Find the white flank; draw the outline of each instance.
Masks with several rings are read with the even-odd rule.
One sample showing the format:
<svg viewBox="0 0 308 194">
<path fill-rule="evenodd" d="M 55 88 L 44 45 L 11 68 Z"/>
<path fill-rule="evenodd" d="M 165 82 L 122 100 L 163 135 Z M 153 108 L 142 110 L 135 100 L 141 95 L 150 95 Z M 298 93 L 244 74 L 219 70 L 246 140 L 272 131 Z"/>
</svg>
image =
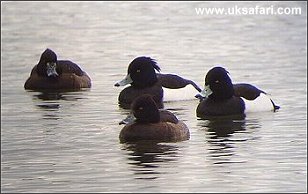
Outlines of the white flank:
<svg viewBox="0 0 308 194">
<path fill-rule="evenodd" d="M 186 87 L 178 89 L 173 89 L 165 88 L 163 87 L 164 92 L 164 96 L 163 101 L 167 102 L 168 101 L 178 101 L 189 100 L 198 99 L 194 96 L 199 93 L 192 85 L 187 85 Z"/>
<path fill-rule="evenodd" d="M 252 100 L 247 100 L 243 98 L 242 99 L 244 100 L 245 104 L 245 112 L 255 112 L 270 111 L 274 109 L 273 105 L 270 99 L 266 94 L 262 93 L 261 93 L 259 97 L 257 99 L 250 101 Z"/>
</svg>

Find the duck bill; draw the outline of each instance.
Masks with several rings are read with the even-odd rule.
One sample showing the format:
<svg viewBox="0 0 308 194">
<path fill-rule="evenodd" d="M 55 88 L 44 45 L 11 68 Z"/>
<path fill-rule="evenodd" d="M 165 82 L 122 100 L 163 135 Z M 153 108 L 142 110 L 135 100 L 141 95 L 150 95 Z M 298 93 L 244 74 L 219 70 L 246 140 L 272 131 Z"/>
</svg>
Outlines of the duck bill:
<svg viewBox="0 0 308 194">
<path fill-rule="evenodd" d="M 213 93 L 212 90 L 211 90 L 209 85 L 205 85 L 204 89 L 199 93 L 202 97 L 207 98 Z"/>
<path fill-rule="evenodd" d="M 59 76 L 56 70 L 56 63 L 47 63 L 47 76 L 50 77 L 55 77 Z"/>
<path fill-rule="evenodd" d="M 137 119 L 136 118 L 133 113 L 134 112 L 130 112 L 128 116 L 126 118 L 119 122 L 119 125 L 124 124 L 125 124 L 125 125 L 133 122 Z"/>
<path fill-rule="evenodd" d="M 119 81 L 116 83 L 115 82 L 115 86 L 119 87 L 120 86 L 124 86 L 128 84 L 131 84 L 133 81 L 130 76 L 130 74 L 128 74 L 123 80 Z"/>
</svg>

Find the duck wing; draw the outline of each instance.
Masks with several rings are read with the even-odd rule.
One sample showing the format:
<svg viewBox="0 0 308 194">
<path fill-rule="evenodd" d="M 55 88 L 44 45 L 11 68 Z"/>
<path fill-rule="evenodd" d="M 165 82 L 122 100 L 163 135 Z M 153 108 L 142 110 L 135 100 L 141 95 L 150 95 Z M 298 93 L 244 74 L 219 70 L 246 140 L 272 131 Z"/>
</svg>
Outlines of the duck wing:
<svg viewBox="0 0 308 194">
<path fill-rule="evenodd" d="M 165 74 L 157 73 L 157 77 L 163 87 L 172 89 L 176 89 L 183 88 L 189 84 L 191 84 L 197 91 L 201 92 L 200 86 L 199 88 L 198 85 L 191 80 L 185 79 L 177 75 L 173 74 Z"/>
<path fill-rule="evenodd" d="M 234 91 L 234 95 L 240 97 L 242 97 L 248 100 L 253 100 L 257 98 L 262 93 L 266 94 L 265 92 L 250 84 L 242 83 L 238 83 L 240 84 L 233 84 Z"/>
<path fill-rule="evenodd" d="M 174 114 L 167 110 L 160 110 L 160 121 L 163 122 L 169 122 L 177 124 L 178 123 L 178 119 L 177 118 Z"/>
<path fill-rule="evenodd" d="M 76 64 L 68 60 L 59 60 L 57 66 L 59 67 L 57 67 L 59 70 L 60 75 L 62 73 L 73 73 L 79 76 L 81 76 L 85 74 L 85 72 Z"/>
</svg>

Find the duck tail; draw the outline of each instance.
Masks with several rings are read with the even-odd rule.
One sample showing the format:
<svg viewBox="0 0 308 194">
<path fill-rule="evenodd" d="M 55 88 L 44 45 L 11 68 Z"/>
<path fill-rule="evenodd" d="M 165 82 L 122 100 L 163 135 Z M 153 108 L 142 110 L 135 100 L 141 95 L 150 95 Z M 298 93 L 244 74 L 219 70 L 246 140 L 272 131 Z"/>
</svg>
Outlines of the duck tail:
<svg viewBox="0 0 308 194">
<path fill-rule="evenodd" d="M 274 108 L 274 112 L 278 110 L 279 108 L 280 110 L 280 106 L 276 105 L 273 101 L 272 99 L 271 102 L 272 103 Z"/>
</svg>

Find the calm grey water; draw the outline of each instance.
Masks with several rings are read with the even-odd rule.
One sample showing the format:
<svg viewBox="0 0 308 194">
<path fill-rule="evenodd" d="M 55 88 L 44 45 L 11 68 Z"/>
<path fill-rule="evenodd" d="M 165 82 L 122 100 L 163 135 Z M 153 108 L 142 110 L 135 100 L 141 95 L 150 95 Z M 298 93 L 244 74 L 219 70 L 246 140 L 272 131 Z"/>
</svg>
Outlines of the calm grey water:
<svg viewBox="0 0 308 194">
<path fill-rule="evenodd" d="M 306 2 L 96 2 L 1 2 L 1 192 L 307 192 L 307 25 Z M 118 107 L 117 98 L 122 88 L 113 87 L 114 83 L 125 76 L 129 62 L 139 55 L 146 55 L 157 59 L 163 72 L 171 72 L 193 80 L 202 87 L 206 72 L 215 65 L 224 65 L 231 74 L 234 82 L 247 82 L 253 84 L 269 93 L 274 101 L 282 107 L 278 112 L 251 113 L 243 120 L 221 120 L 215 121 L 199 120 L 194 113 L 199 102 L 195 99 L 165 103 L 165 108 L 170 109 L 190 127 L 191 137 L 188 141 L 173 143 L 145 144 L 119 144 L 118 134 L 123 126 L 117 124 L 129 113 Z M 40 55 L 48 46 L 58 54 L 58 59 L 68 59 L 80 64 L 92 78 L 93 84 L 92 90 L 57 94 L 46 94 L 24 91 L 23 85 L 34 65 L 38 62 Z M 302 15 L 197 15 L 194 7 L 230 7 L 234 5 L 251 7 L 260 6 L 302 7 Z"/>
</svg>

